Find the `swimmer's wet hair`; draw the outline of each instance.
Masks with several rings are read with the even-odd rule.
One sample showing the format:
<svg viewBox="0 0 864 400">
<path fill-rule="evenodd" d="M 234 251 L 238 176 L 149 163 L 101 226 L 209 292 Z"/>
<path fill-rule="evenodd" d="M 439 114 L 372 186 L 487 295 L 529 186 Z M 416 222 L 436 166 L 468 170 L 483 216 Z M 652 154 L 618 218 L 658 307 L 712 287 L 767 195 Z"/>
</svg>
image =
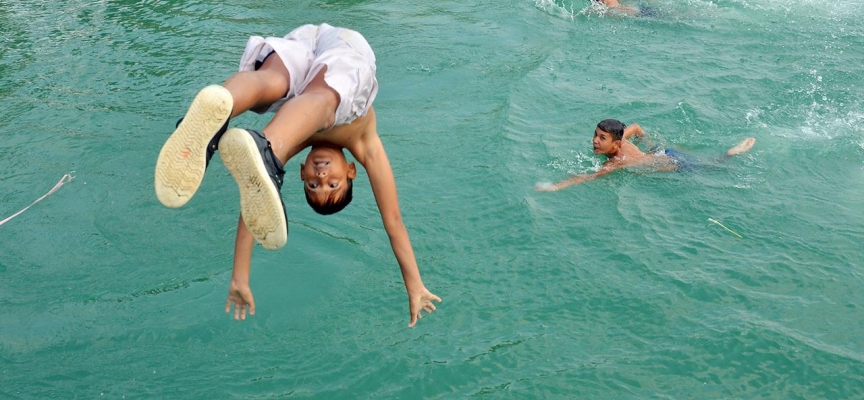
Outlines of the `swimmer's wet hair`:
<svg viewBox="0 0 864 400">
<path fill-rule="evenodd" d="M 339 198 L 330 197 L 322 204 L 317 203 L 309 196 L 309 191 L 304 188 L 305 195 L 307 202 L 311 208 L 319 214 L 324 215 L 329 215 L 337 213 L 344 209 L 352 201 L 353 193 L 353 180 L 348 179 L 347 187 L 344 192 L 344 195 Z"/>
<path fill-rule="evenodd" d="M 597 124 L 597 128 L 612 135 L 614 140 L 622 140 L 624 135 L 624 130 L 626 127 L 626 125 L 616 119 L 606 119 Z"/>
</svg>

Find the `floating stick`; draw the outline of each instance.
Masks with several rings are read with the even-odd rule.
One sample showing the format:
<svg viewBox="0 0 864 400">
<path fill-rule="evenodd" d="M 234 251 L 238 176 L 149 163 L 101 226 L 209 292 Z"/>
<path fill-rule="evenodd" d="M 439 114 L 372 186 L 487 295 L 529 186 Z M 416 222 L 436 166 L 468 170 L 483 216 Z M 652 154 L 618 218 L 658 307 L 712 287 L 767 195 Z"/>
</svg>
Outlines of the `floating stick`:
<svg viewBox="0 0 864 400">
<path fill-rule="evenodd" d="M 37 203 L 55 192 L 66 183 L 71 181 L 74 177 L 69 174 L 65 174 L 58 182 L 54 187 L 41 197 L 37 199 L 29 205 L 21 210 L 1 221 L 0 220 L 0 225 L 4 224 L 10 220 L 16 217 Z"/>
<path fill-rule="evenodd" d="M 732 234 L 739 238 L 744 239 L 741 235 L 727 227 L 718 221 L 714 219 L 709 217 L 708 220 L 709 221 L 721 227 Z"/>
</svg>

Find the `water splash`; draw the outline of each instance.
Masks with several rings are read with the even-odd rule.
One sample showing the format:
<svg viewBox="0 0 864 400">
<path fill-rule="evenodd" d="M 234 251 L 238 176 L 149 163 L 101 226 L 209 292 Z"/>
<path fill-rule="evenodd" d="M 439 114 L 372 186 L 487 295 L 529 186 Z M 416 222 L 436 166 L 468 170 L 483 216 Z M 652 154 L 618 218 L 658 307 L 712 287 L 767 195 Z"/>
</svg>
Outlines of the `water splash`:
<svg viewBox="0 0 864 400">
<path fill-rule="evenodd" d="M 863 3 L 859 1 L 827 2 L 823 0 L 732 0 L 729 2 L 747 9 L 766 11 L 778 13 L 807 15 L 812 16 L 819 15 L 836 16 L 846 14 L 854 15 L 854 13 L 861 11 Z"/>
<path fill-rule="evenodd" d="M 556 171 L 564 172 L 570 174 L 581 174 L 595 172 L 599 170 L 602 165 L 602 161 L 598 158 L 592 155 L 588 155 L 584 153 L 575 150 L 570 152 L 570 156 L 565 158 L 559 156 L 546 165 Z"/>
<path fill-rule="evenodd" d="M 861 110 L 861 103 L 854 90 L 847 82 L 848 76 L 815 68 L 799 74 L 788 82 L 793 87 L 785 90 L 786 98 L 785 103 L 769 104 L 748 108 L 743 116 L 748 126 L 768 129 L 778 136 L 795 140 L 832 140 L 846 138 L 858 143 L 864 134 L 861 124 L 864 120 L 864 114 Z"/>
<path fill-rule="evenodd" d="M 608 10 L 605 6 L 601 4 L 586 0 L 571 1 L 557 0 L 535 0 L 534 3 L 537 8 L 551 15 L 570 20 L 574 20 L 578 16 L 591 14 L 602 15 Z"/>
</svg>

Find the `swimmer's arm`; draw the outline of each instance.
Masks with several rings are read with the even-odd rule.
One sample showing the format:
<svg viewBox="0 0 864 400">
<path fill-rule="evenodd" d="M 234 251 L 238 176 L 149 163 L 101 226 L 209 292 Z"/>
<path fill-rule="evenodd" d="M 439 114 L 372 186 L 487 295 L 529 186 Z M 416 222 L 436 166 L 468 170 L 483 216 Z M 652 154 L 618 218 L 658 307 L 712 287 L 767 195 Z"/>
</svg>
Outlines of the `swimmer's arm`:
<svg viewBox="0 0 864 400">
<path fill-rule="evenodd" d="M 235 248 L 233 269 L 231 281 L 229 287 L 229 292 L 225 307 L 225 312 L 229 314 L 233 303 L 234 307 L 234 316 L 235 320 L 245 320 L 247 309 L 250 315 L 255 315 L 255 305 L 254 300 L 249 283 L 251 264 L 251 256 L 254 245 L 254 238 L 248 230 L 241 215 L 238 222 L 237 233 L 235 243 Z"/>
<path fill-rule="evenodd" d="M 616 0 L 601 0 L 602 3 L 610 10 L 630 15 L 634 15 L 638 14 L 638 9 L 634 7 L 628 6 L 623 6 Z"/>
<path fill-rule="evenodd" d="M 643 130 L 639 124 L 633 123 L 625 128 L 623 137 L 625 140 L 630 138 L 635 137 L 642 140 L 642 145 L 650 149 L 656 146 L 655 145 L 654 142 L 649 139 L 647 133 Z"/>
<path fill-rule="evenodd" d="M 578 184 L 590 181 L 607 174 L 621 167 L 617 164 L 613 164 L 607 161 L 599 171 L 589 174 L 580 174 L 551 185 L 539 185 L 535 186 L 535 190 L 540 191 L 556 191 Z"/>
<path fill-rule="evenodd" d="M 635 123 L 627 126 L 624 130 L 624 134 L 623 138 L 628 139 L 634 136 L 643 137 L 645 136 L 645 133 L 641 126 Z"/>
<path fill-rule="evenodd" d="M 442 301 L 439 297 L 428 291 L 422 281 L 419 270 L 407 230 L 402 219 L 393 172 L 385 151 L 376 132 L 368 135 L 366 149 L 363 153 L 362 159 L 358 159 L 367 171 L 374 196 L 386 231 L 389 237 L 391 246 L 401 270 L 403 279 L 409 298 L 410 320 L 409 327 L 413 327 L 420 315 L 421 310 L 431 313 L 435 308 L 431 301 Z"/>
</svg>

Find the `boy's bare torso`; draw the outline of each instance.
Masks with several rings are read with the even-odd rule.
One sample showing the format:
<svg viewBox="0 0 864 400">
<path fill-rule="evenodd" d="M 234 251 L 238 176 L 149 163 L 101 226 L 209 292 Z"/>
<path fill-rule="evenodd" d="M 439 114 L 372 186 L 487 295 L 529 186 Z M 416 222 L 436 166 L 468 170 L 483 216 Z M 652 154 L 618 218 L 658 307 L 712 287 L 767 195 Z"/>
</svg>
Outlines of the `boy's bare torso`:
<svg viewBox="0 0 864 400">
<path fill-rule="evenodd" d="M 642 152 L 637 146 L 626 140 L 622 140 L 621 147 L 617 153 L 604 163 L 604 167 L 650 167 L 655 168 L 674 167 L 674 161 L 669 157 L 664 154 L 651 154 Z"/>
<path fill-rule="evenodd" d="M 322 145 L 339 147 L 347 149 L 360 164 L 365 166 L 369 154 L 375 149 L 382 147 L 380 140 L 377 133 L 374 108 L 370 107 L 369 112 L 364 116 L 359 117 L 349 124 L 336 126 L 317 132 L 299 145 L 289 151 L 287 159 L 291 158 L 308 147 Z"/>
</svg>

